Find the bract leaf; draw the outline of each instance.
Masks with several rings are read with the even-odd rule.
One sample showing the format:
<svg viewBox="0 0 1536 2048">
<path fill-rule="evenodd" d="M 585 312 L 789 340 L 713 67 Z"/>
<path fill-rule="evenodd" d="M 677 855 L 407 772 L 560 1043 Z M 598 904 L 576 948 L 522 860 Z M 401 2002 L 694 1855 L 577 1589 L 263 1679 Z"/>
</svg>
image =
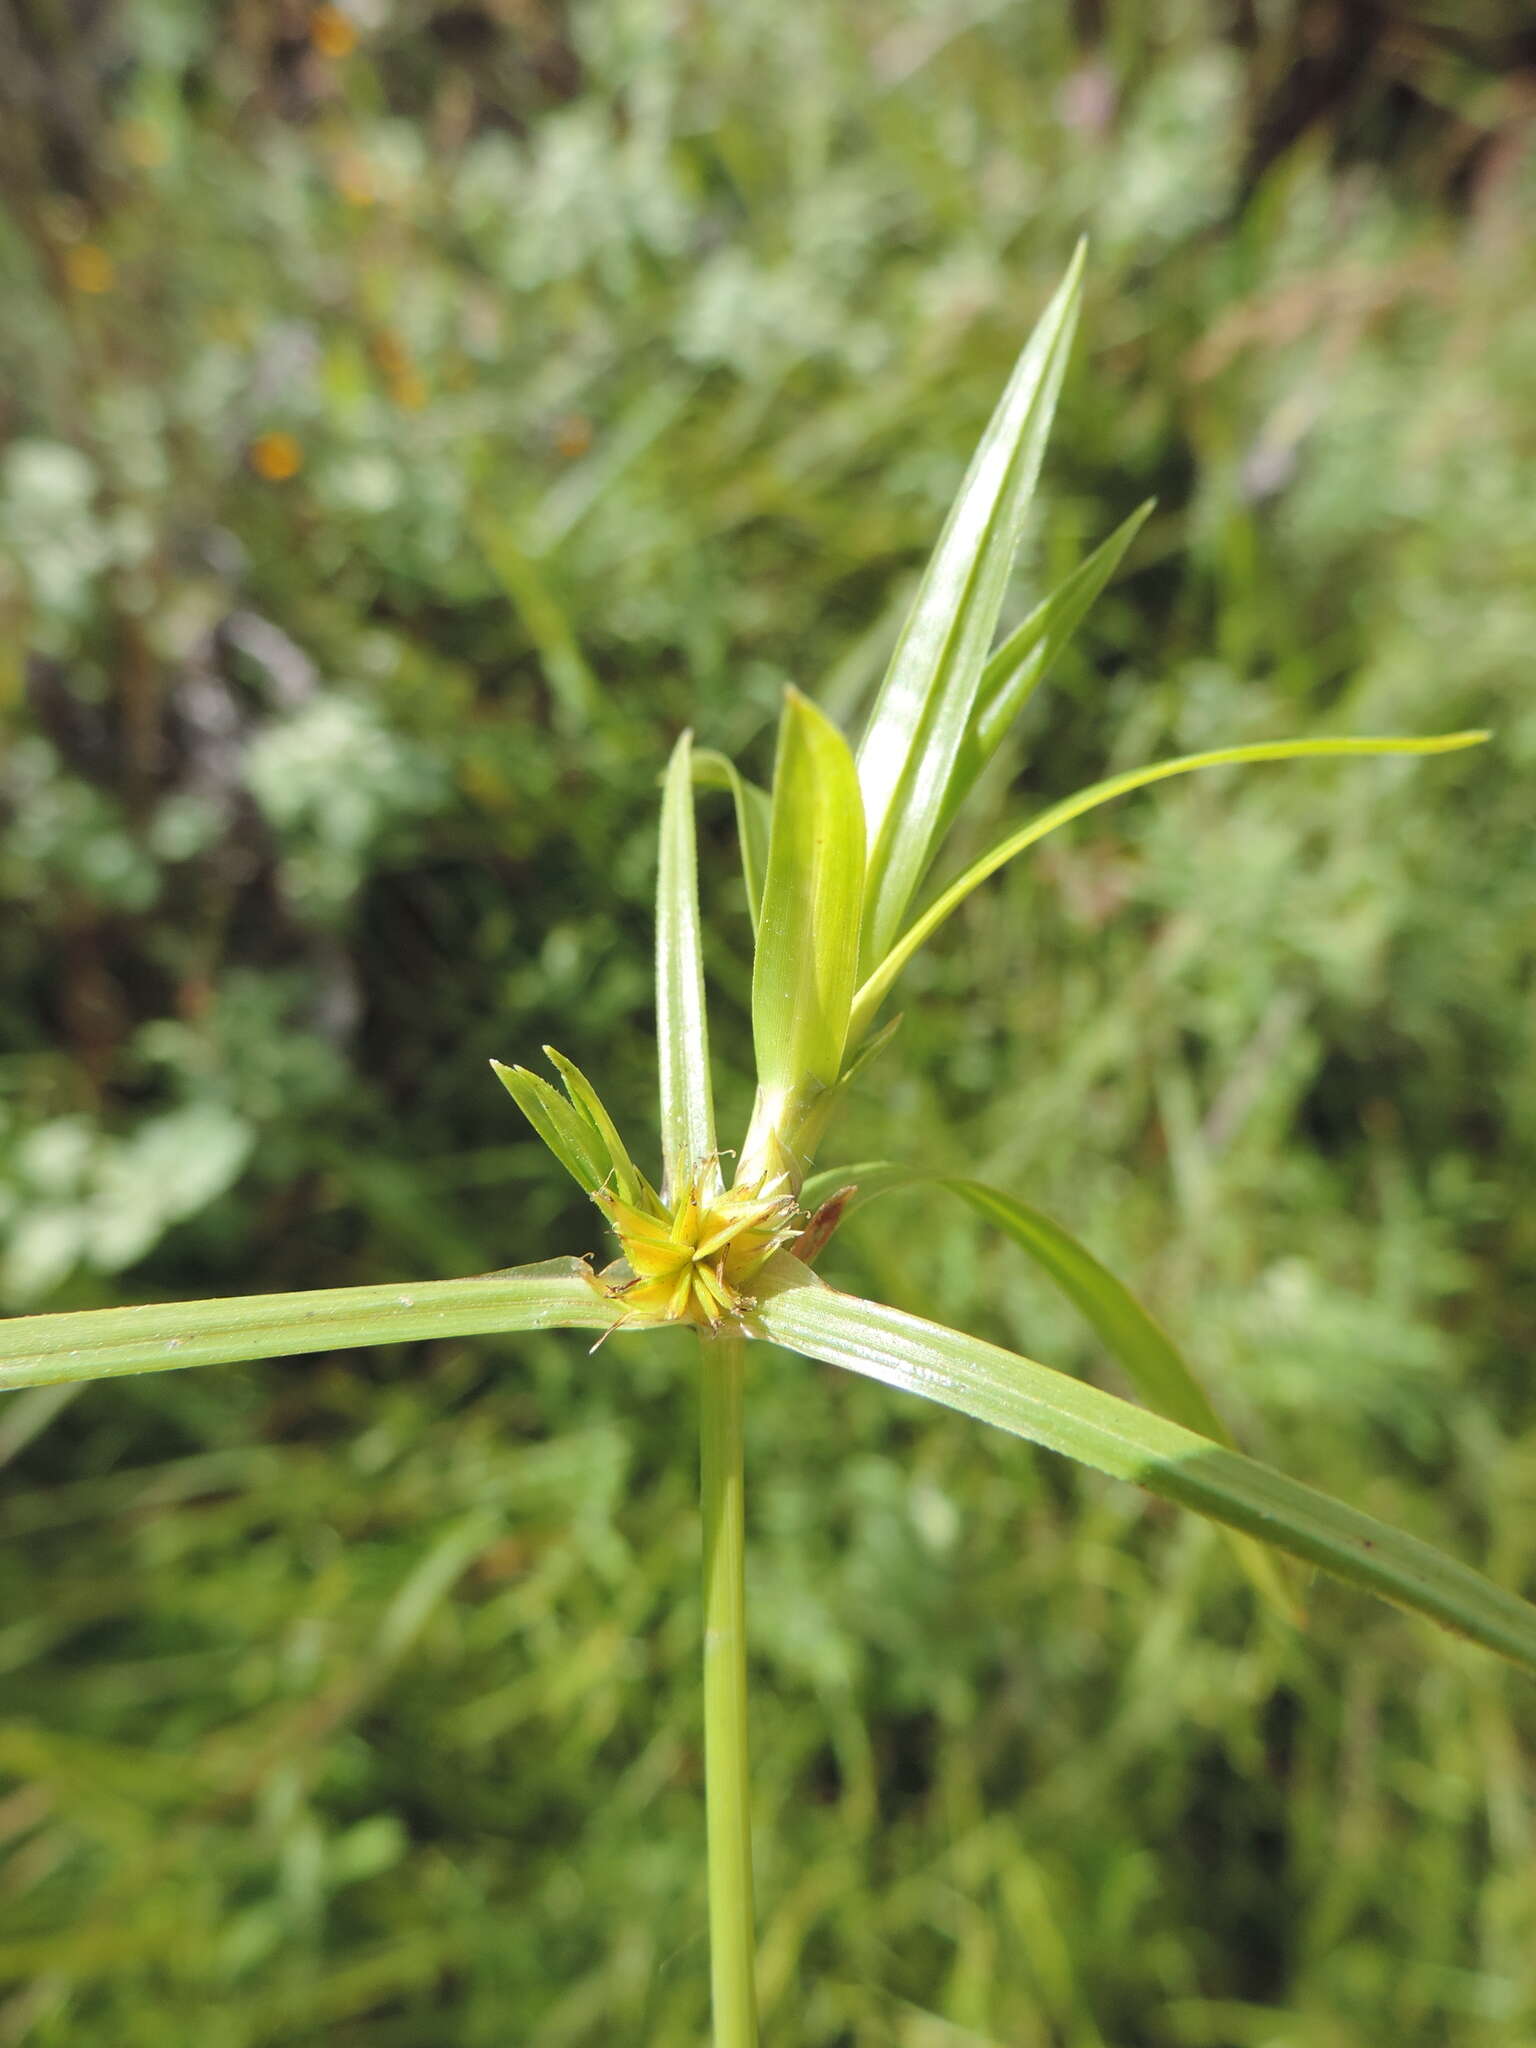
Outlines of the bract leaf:
<svg viewBox="0 0 1536 2048">
<path fill-rule="evenodd" d="M 1429 1617 L 1536 1671 L 1536 1608 L 1424 1542 L 1170 1421 L 1014 1353 L 880 1304 L 835 1292 L 783 1253 L 758 1286 L 758 1304 L 748 1331 L 802 1353 L 939 1403 L 1161 1495 Z"/>
<path fill-rule="evenodd" d="M 644 1177 L 635 1166 L 612 1119 L 594 1087 L 577 1066 L 553 1047 L 546 1044 L 543 1050 L 560 1075 L 572 1104 L 590 1125 L 597 1140 L 608 1157 L 615 1189 L 624 1201 L 639 1205 L 652 1192 Z"/>
<path fill-rule="evenodd" d="M 690 734 L 684 731 L 676 743 L 665 776 L 660 830 L 656 949 L 656 1008 L 665 1199 L 673 1202 L 716 1150 L 702 966 Z"/>
<path fill-rule="evenodd" d="M 780 727 L 772 794 L 771 830 L 753 974 L 753 1026 L 759 1086 L 764 1101 L 792 1098 L 805 1102 L 836 1083 L 840 1073 L 857 970 L 864 849 L 863 809 L 852 754 L 838 729 L 797 690 L 787 691 Z"/>
<path fill-rule="evenodd" d="M 552 1328 L 609 1328 L 618 1321 L 621 1307 L 601 1296 L 582 1260 L 564 1258 L 466 1279 L 359 1287 L 28 1316 L 0 1322 L 0 1390 L 407 1341 Z"/>
<path fill-rule="evenodd" d="M 1003 737 L 1071 640 L 1154 507 L 1150 498 L 1127 518 L 1048 595 L 994 651 L 983 673 L 974 712 L 955 760 L 938 830 L 944 833 Z"/>
<path fill-rule="evenodd" d="M 1062 283 L 1034 329 L 973 458 L 924 577 L 860 744 L 858 761 L 870 846 L 864 909 L 864 971 L 888 950 L 936 849 L 954 764 L 969 729 L 1028 504 L 1036 481 L 1076 322 L 1086 253 L 1081 244 Z"/>
<path fill-rule="evenodd" d="M 886 993 L 907 962 L 973 889 L 1016 856 L 1064 824 L 1116 798 L 1167 779 L 1204 768 L 1318 757 L 1445 753 L 1481 743 L 1489 737 L 1487 731 L 1471 730 L 1426 737 L 1355 737 L 1248 743 L 1170 759 L 1105 779 L 1052 806 L 1002 840 L 963 871 L 912 924 L 870 974 L 856 995 L 850 1029 L 856 1037 L 868 1028 Z"/>
<path fill-rule="evenodd" d="M 733 762 L 725 754 L 703 748 L 693 752 L 694 781 L 701 786 L 727 789 L 733 798 L 744 883 L 754 932 L 758 926 L 771 820 L 771 802 L 767 792 L 741 775 Z"/>
<path fill-rule="evenodd" d="M 988 1184 L 958 1174 L 909 1168 L 883 1161 L 859 1163 L 822 1172 L 805 1181 L 801 1205 L 809 1209 L 846 1186 L 856 1189 L 843 1210 L 845 1221 L 881 1194 L 917 1186 L 942 1186 L 951 1190 L 1028 1252 L 1078 1307 L 1122 1365 L 1148 1404 L 1187 1427 L 1224 1444 L 1232 1441 L 1200 1383 L 1165 1333 L 1122 1284 L 1080 1242 L 1045 1213 Z"/>
<path fill-rule="evenodd" d="M 1044 1212 L 987 1183 L 940 1171 L 913 1170 L 882 1162 L 864 1162 L 808 1179 L 801 1193 L 802 1206 L 813 1211 L 822 1200 L 851 1185 L 855 1191 L 843 1209 L 843 1221 L 879 1194 L 911 1186 L 940 1185 L 948 1188 L 1033 1258 L 1085 1317 L 1147 1404 L 1155 1411 L 1220 1444 L 1234 1447 L 1234 1441 L 1189 1364 L 1161 1327 L 1128 1290 L 1084 1245 Z M 1239 1558 L 1258 1591 L 1294 1621 L 1298 1605 L 1284 1585 L 1271 1555 L 1247 1537 L 1233 1535 Z"/>
<path fill-rule="evenodd" d="M 589 1195 L 608 1180 L 612 1163 L 599 1136 L 590 1121 L 545 1080 L 523 1067 L 510 1067 L 492 1059 L 490 1066 L 550 1151 Z"/>
</svg>

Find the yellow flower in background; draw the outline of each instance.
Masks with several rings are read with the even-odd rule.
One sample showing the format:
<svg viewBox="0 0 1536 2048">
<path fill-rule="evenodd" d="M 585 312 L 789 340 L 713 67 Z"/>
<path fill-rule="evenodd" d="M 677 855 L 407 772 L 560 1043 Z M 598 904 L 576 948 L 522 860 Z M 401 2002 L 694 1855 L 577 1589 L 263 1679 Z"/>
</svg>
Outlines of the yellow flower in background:
<svg viewBox="0 0 1536 2048">
<path fill-rule="evenodd" d="M 405 410 L 419 410 L 427 403 L 430 393 L 406 346 L 397 333 L 387 327 L 374 335 L 370 343 L 370 350 L 382 374 L 389 394 L 394 403 Z"/>
<path fill-rule="evenodd" d="M 116 280 L 116 267 L 110 255 L 97 244 L 83 242 L 68 248 L 64 253 L 63 266 L 66 279 L 72 288 L 82 293 L 95 296 L 110 292 Z"/>
<path fill-rule="evenodd" d="M 333 165 L 332 178 L 334 189 L 347 204 L 361 208 L 372 206 L 378 197 L 377 182 L 372 168 L 366 156 L 356 150 L 349 149 L 339 154 Z"/>
<path fill-rule="evenodd" d="M 356 49 L 359 38 L 356 25 L 342 9 L 333 5 L 321 5 L 314 10 L 309 20 L 309 36 L 314 49 L 323 56 L 335 60 L 344 59 Z"/>
<path fill-rule="evenodd" d="M 304 454 L 302 446 L 292 434 L 280 430 L 263 433 L 251 445 L 249 456 L 251 466 L 257 475 L 270 482 L 282 482 L 293 478 L 303 468 Z"/>
<path fill-rule="evenodd" d="M 162 130 L 146 120 L 132 119 L 123 123 L 118 133 L 119 146 L 125 159 L 139 169 L 154 169 L 164 164 L 170 156 L 169 142 Z"/>
<path fill-rule="evenodd" d="M 555 451 L 563 460 L 574 460 L 586 454 L 591 448 L 594 437 L 593 423 L 587 415 L 577 412 L 563 414 L 554 424 L 552 438 Z"/>
</svg>

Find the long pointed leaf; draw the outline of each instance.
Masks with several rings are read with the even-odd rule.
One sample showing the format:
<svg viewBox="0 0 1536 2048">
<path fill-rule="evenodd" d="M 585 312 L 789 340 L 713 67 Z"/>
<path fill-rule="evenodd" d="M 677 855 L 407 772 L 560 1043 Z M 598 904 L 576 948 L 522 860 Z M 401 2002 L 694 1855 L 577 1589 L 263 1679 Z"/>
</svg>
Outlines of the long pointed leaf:
<svg viewBox="0 0 1536 2048">
<path fill-rule="evenodd" d="M 666 774 L 661 817 L 657 905 L 656 978 L 657 1033 L 665 1197 L 672 1201 L 716 1150 L 702 966 L 690 736 L 686 731 L 677 740 Z"/>
<path fill-rule="evenodd" d="M 978 777 L 1018 715 L 1072 639 L 1154 507 L 1149 498 L 1094 550 L 1022 621 L 989 658 L 978 693 L 974 713 L 954 765 L 939 824 L 940 835 L 945 832 Z"/>
<path fill-rule="evenodd" d="M 962 1175 L 904 1167 L 886 1162 L 862 1162 L 816 1175 L 802 1189 L 802 1205 L 810 1209 L 843 1187 L 855 1188 L 842 1214 L 845 1222 L 874 1197 L 905 1188 L 936 1185 L 948 1188 L 1030 1254 L 1082 1313 L 1122 1365 L 1144 1399 L 1159 1412 L 1212 1440 L 1231 1445 L 1232 1439 L 1193 1372 L 1162 1329 L 1115 1276 L 1069 1232 L 1042 1211 L 990 1185 Z"/>
<path fill-rule="evenodd" d="M 864 1162 L 810 1179 L 801 1192 L 802 1205 L 813 1213 L 820 1202 L 850 1184 L 855 1190 L 842 1211 L 844 1222 L 875 1196 L 915 1185 L 946 1186 L 1033 1258 L 1091 1325 L 1147 1404 L 1155 1411 L 1220 1444 L 1235 1448 L 1233 1439 L 1187 1361 L 1161 1327 L 1128 1290 L 1085 1246 L 1044 1212 L 991 1185 L 963 1176 L 937 1171 L 914 1170 L 882 1162 Z M 1271 1555 L 1247 1537 L 1232 1535 L 1241 1563 L 1259 1591 L 1291 1619 L 1296 1619 L 1296 1603 L 1284 1586 Z"/>
<path fill-rule="evenodd" d="M 644 1177 L 634 1165 L 620 1134 L 596 1089 L 576 1065 L 552 1046 L 546 1045 L 543 1050 L 560 1075 L 572 1105 L 590 1126 L 597 1141 L 608 1157 L 615 1187 L 621 1199 L 632 1204 L 640 1203 L 650 1191 Z"/>
<path fill-rule="evenodd" d="M 593 1290 L 582 1260 L 564 1258 L 473 1278 L 185 1302 L 22 1317 L 0 1323 L 0 1391 L 161 1370 L 429 1339 L 565 1327 L 589 1329 L 611 1327 L 621 1311 Z"/>
<path fill-rule="evenodd" d="M 869 975 L 856 996 L 850 1031 L 855 1037 L 867 1030 L 881 1002 L 903 967 L 956 908 L 982 881 L 1054 830 L 1097 807 L 1155 783 L 1204 768 L 1330 756 L 1445 753 L 1481 743 L 1489 737 L 1486 731 L 1471 730 L 1427 737 L 1341 738 L 1249 743 L 1174 758 L 1105 779 L 1052 806 L 1002 840 L 958 876 L 914 922 Z"/>
<path fill-rule="evenodd" d="M 1033 331 L 977 450 L 923 579 L 859 748 L 859 766 L 871 847 L 865 899 L 865 962 L 872 965 L 889 948 L 932 858 L 953 766 L 968 730 L 1064 373 L 1079 308 L 1085 252 L 1081 244 L 1061 285 Z"/>
<path fill-rule="evenodd" d="M 835 1084 L 840 1073 L 857 970 L 860 902 L 864 869 L 863 812 L 853 758 L 840 732 L 803 695 L 792 689 L 786 695 L 774 774 L 771 835 L 753 973 L 753 1027 L 759 1085 L 764 1103 L 806 1102 Z"/>
<path fill-rule="evenodd" d="M 712 749 L 696 749 L 693 754 L 694 781 L 701 786 L 728 789 L 733 799 L 742 867 L 750 917 L 755 931 L 760 920 L 762 893 L 771 823 L 771 802 L 767 792 L 741 775 L 729 757 Z"/>
<path fill-rule="evenodd" d="M 492 1059 L 493 1071 L 556 1159 L 589 1195 L 608 1180 L 612 1164 L 594 1124 L 546 1081 L 526 1068 L 510 1067 Z"/>
<path fill-rule="evenodd" d="M 569 728 L 589 730 L 601 711 L 602 691 L 580 647 L 576 632 L 533 557 L 520 546 L 509 527 L 482 511 L 472 517 L 471 529 L 491 570 L 518 611 L 540 657 L 560 722 Z"/>
<path fill-rule="evenodd" d="M 1424 1615 L 1536 1671 L 1536 1608 L 1429 1545 L 1295 1480 L 1157 1416 L 1019 1355 L 894 1309 L 833 1291 L 782 1254 L 773 1281 L 761 1287 L 753 1334 L 972 1416 L 1183 1505 Z"/>
</svg>

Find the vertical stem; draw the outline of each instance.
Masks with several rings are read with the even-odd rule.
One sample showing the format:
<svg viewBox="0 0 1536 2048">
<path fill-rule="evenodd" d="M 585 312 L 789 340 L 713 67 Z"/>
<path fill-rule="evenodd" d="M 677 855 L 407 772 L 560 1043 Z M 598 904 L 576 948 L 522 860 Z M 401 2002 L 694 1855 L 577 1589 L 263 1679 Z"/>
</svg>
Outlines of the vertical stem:
<svg viewBox="0 0 1536 2048">
<path fill-rule="evenodd" d="M 758 2038 L 754 1974 L 755 1931 L 750 1833 L 745 1638 L 743 1479 L 743 1392 L 745 1339 L 734 1331 L 701 1342 L 701 1489 L 703 1518 L 705 1763 L 711 1975 L 715 2048 L 756 2048 Z"/>
</svg>

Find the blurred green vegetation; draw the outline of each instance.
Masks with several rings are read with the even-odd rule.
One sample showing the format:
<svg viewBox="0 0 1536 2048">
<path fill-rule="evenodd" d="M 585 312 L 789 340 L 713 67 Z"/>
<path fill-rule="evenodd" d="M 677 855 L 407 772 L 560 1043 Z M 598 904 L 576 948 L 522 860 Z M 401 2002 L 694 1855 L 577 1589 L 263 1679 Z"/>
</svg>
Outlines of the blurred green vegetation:
<svg viewBox="0 0 1536 2048">
<path fill-rule="evenodd" d="M 1 1285 L 12 1309 L 452 1274 L 596 1245 L 596 1219 L 552 1169 L 485 1068 L 556 1038 L 636 1131 L 654 1128 L 648 951 L 657 771 L 682 724 L 762 771 L 785 681 L 846 712 L 879 671 L 903 600 L 1015 350 L 1079 231 L 1093 236 L 1090 294 L 1033 552 L 1055 574 L 1150 491 L 1161 509 L 977 806 L 972 831 L 1153 753 L 1300 731 L 1496 729 L 1471 756 L 1200 777 L 1091 820 L 983 892 L 909 975 L 905 1027 L 840 1136 L 845 1156 L 915 1155 L 985 1174 L 1061 1215 L 1178 1330 L 1252 1448 L 1536 1593 L 1533 965 L 1536 328 L 1530 26 L 1518 5 L 938 5 L 376 0 L 367 5 L 13 0 L 0 22 L 0 725 Z M 0 2047 L 695 2043 L 705 2027 L 693 1407 L 681 1349 L 548 1338 L 444 1345 L 14 1396 L 3 1412 Z M 1214 1533 L 1112 1485 L 796 1360 L 762 1356 L 751 1389 L 755 1738 L 767 2038 L 812 2048 L 1525 2048 L 1536 2038 L 1536 1707 L 1528 1681 L 1357 1595 L 1319 1584 L 1300 1638 L 1256 1614 Z M 924 1193 L 876 1207 L 835 1245 L 828 1274 L 1085 1372 L 1102 1364 L 1068 1310 L 966 1211 Z M 724 803 L 702 825 L 726 1121 L 745 1112 L 747 938 Z"/>
</svg>

